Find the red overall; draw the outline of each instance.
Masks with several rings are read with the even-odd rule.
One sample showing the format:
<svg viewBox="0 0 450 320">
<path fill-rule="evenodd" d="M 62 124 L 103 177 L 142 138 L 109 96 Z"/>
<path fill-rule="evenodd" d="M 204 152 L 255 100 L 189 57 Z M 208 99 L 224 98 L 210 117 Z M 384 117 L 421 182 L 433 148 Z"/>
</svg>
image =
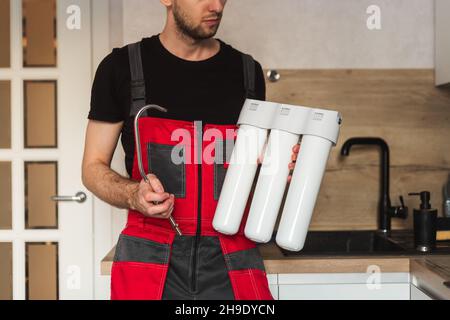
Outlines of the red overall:
<svg viewBox="0 0 450 320">
<path fill-rule="evenodd" d="M 178 224 L 184 236 L 194 236 L 199 230 L 199 236 L 218 237 L 235 300 L 273 300 L 261 258 L 254 242 L 244 237 L 244 229 L 249 209 L 249 200 L 238 235 L 230 236 L 220 234 L 213 229 L 212 223 L 227 164 L 213 162 L 202 159 L 201 164 L 193 159 L 200 149 L 196 145 L 201 145 L 202 155 L 209 153 L 215 157 L 219 140 L 215 138 L 198 140 L 199 134 L 215 128 L 225 140 L 230 130 L 234 133 L 234 138 L 238 127 L 234 125 L 218 125 L 206 124 L 201 131 L 195 122 L 149 117 L 139 119 L 142 155 L 145 172 L 155 173 L 162 182 L 167 191 L 175 194 L 175 203 L 172 215 Z M 162 297 L 172 251 L 172 246 L 176 234 L 168 220 L 147 217 L 136 211 L 130 210 L 126 227 L 120 235 L 112 268 L 111 283 L 111 299 L 137 299 L 160 300 Z M 185 163 L 172 164 L 169 157 L 177 144 Z M 135 150 L 132 180 L 141 181 L 137 160 L 137 155 Z M 190 135 L 190 140 L 178 137 L 174 140 L 172 133 L 181 128 Z M 166 185 L 170 185 L 171 190 L 167 190 Z"/>
</svg>

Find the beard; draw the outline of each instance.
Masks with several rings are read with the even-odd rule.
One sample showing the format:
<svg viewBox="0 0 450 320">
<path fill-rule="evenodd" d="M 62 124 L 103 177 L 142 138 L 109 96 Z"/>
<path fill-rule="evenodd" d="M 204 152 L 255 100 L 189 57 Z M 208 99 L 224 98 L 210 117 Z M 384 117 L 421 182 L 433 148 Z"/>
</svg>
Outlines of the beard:
<svg viewBox="0 0 450 320">
<path fill-rule="evenodd" d="M 181 9 L 174 0 L 173 11 L 174 19 L 178 29 L 182 34 L 195 40 L 203 40 L 208 39 L 214 37 L 217 32 L 220 22 L 215 26 L 210 28 L 206 27 L 202 27 L 202 24 L 196 25 L 192 22 L 192 20 L 186 12 Z M 221 18 L 221 14 L 217 14 L 216 16 L 210 18 Z"/>
</svg>

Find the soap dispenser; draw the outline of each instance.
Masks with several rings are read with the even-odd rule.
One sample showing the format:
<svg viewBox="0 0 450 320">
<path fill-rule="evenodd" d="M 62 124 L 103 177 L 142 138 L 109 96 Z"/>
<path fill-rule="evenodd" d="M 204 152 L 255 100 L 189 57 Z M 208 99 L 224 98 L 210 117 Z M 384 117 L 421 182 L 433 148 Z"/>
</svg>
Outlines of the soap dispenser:
<svg viewBox="0 0 450 320">
<path fill-rule="evenodd" d="M 427 252 L 431 251 L 435 248 L 436 240 L 437 218 L 437 210 L 431 208 L 430 199 L 430 191 L 424 191 L 419 193 L 409 193 L 410 196 L 420 196 L 421 202 L 419 209 L 414 209 L 414 242 L 416 250 L 423 252 Z"/>
</svg>

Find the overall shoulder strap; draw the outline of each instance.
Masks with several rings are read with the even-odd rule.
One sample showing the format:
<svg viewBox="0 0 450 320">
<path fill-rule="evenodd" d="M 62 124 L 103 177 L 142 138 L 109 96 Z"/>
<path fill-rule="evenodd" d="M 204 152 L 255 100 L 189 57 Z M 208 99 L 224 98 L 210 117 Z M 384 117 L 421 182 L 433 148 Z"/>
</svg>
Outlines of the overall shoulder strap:
<svg viewBox="0 0 450 320">
<path fill-rule="evenodd" d="M 146 92 L 142 61 L 141 54 L 141 41 L 128 45 L 129 60 L 131 76 L 131 97 L 130 116 L 135 117 L 141 108 L 146 105 Z"/>
<path fill-rule="evenodd" d="M 251 55 L 246 54 L 242 54 L 243 62 L 244 79 L 245 97 L 251 99 L 255 99 L 256 97 L 255 86 L 255 62 Z"/>
</svg>

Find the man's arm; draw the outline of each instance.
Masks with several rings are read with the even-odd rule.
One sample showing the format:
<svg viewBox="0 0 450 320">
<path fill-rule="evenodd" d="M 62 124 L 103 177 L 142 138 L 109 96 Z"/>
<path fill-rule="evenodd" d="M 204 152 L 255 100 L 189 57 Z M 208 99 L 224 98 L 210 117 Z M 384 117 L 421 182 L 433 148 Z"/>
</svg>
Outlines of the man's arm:
<svg viewBox="0 0 450 320">
<path fill-rule="evenodd" d="M 118 208 L 137 210 L 145 215 L 157 218 L 168 218 L 173 210 L 174 200 L 174 196 L 164 192 L 162 185 L 155 175 L 149 175 L 150 185 L 142 180 L 140 183 L 129 179 L 122 176 L 110 168 L 112 158 L 115 149 L 117 145 L 123 122 L 115 123 L 110 123 L 90 120 L 87 127 L 84 154 L 82 166 L 82 180 L 85 187 L 102 200 Z M 159 201 L 161 204 L 153 206 L 152 201 Z"/>
</svg>

